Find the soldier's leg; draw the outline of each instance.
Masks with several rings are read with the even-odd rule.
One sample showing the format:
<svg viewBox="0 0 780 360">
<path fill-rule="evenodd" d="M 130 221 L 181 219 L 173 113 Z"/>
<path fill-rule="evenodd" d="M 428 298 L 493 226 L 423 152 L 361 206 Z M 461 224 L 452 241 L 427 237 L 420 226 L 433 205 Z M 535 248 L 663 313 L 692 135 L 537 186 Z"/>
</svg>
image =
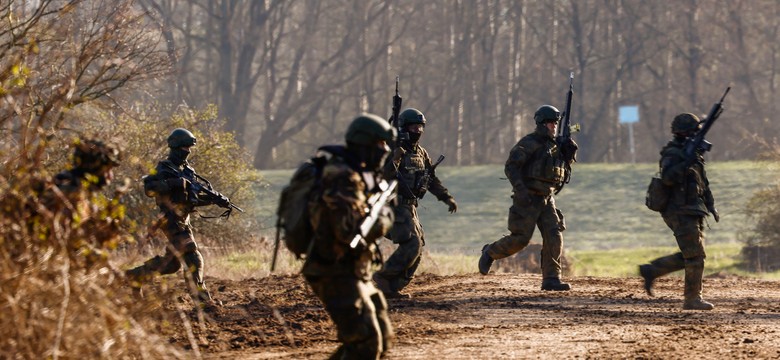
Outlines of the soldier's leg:
<svg viewBox="0 0 780 360">
<path fill-rule="evenodd" d="M 172 242 L 181 256 L 181 260 L 185 265 L 184 277 L 193 300 L 211 303 L 213 299 L 206 287 L 204 279 L 204 260 L 194 239 L 191 229 L 188 226 L 186 230 L 175 235 Z"/>
<path fill-rule="evenodd" d="M 644 287 L 649 296 L 654 296 L 653 286 L 654 282 L 657 278 L 678 270 L 684 269 L 685 265 L 685 260 L 681 252 L 680 252 L 658 258 L 652 261 L 648 264 L 639 265 L 639 271 L 644 280 Z"/>
<path fill-rule="evenodd" d="M 382 351 L 380 356 L 384 356 L 392 347 L 394 345 L 395 337 L 394 329 L 389 319 L 388 306 L 382 292 L 375 289 L 373 294 L 370 296 L 375 308 L 375 315 L 377 319 L 381 333 L 382 345 Z"/>
<path fill-rule="evenodd" d="M 533 233 L 544 199 L 539 196 L 531 195 L 532 201 L 526 204 L 516 199 L 513 200 L 513 205 L 509 208 L 508 223 L 508 229 L 511 233 L 504 236 L 496 242 L 483 246 L 482 253 L 478 265 L 480 273 L 487 275 L 494 260 L 501 259 L 512 255 L 524 249 L 529 243 Z"/>
<path fill-rule="evenodd" d="M 395 295 L 398 291 L 407 285 L 412 279 L 421 259 L 423 243 L 421 228 L 416 218 L 416 210 L 410 205 L 401 205 L 396 208 L 395 212 L 396 218 L 390 233 L 390 238 L 400 246 L 396 249 L 386 261 L 381 270 L 376 273 L 374 277 L 376 284 L 386 295 L 391 296 Z"/>
<path fill-rule="evenodd" d="M 554 198 L 550 197 L 541 210 L 537 224 L 542 235 L 541 265 L 543 277 L 542 288 L 544 290 L 566 291 L 570 289 L 570 285 L 560 281 L 562 271 L 561 266 L 561 258 L 563 250 L 563 239 L 562 235 L 563 221 L 563 215 L 556 209 L 555 205 Z"/>
<path fill-rule="evenodd" d="M 383 350 L 382 330 L 376 315 L 376 309 L 371 295 L 377 291 L 368 283 L 353 277 L 325 277 L 305 276 L 315 294 L 322 302 L 326 310 L 337 327 L 338 338 L 343 344 L 334 355 L 342 359 L 378 359 Z"/>
<path fill-rule="evenodd" d="M 685 260 L 682 251 L 674 254 L 669 255 L 658 258 L 652 261 L 648 264 L 639 265 L 639 271 L 644 280 L 644 287 L 649 296 L 654 296 L 653 286 L 655 279 L 675 271 L 684 269 L 685 265 Z M 676 215 L 668 215 L 663 218 L 668 227 L 675 233 L 680 227 L 680 218 Z"/>
<path fill-rule="evenodd" d="M 164 275 L 174 273 L 180 268 L 180 263 L 171 249 L 166 249 L 164 256 L 156 256 L 146 261 L 142 265 L 126 271 L 125 274 L 134 288 L 140 288 L 143 284 L 152 280 L 152 278 L 158 274 Z"/>
<path fill-rule="evenodd" d="M 684 265 L 685 269 L 684 303 L 682 308 L 692 310 L 710 310 L 714 308 L 713 304 L 703 300 L 702 295 L 702 281 L 704 266 L 706 255 L 704 249 L 703 216 L 680 216 L 680 225 L 675 231 L 675 236 L 685 261 Z"/>
</svg>

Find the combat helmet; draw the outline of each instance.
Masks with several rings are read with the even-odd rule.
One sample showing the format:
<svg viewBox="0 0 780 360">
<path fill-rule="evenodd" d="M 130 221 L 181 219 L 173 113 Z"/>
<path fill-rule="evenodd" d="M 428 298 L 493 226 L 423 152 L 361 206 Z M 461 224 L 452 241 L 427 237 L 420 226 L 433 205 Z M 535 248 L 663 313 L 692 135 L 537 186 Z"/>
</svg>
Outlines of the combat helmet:
<svg viewBox="0 0 780 360">
<path fill-rule="evenodd" d="M 119 150 L 114 147 L 97 140 L 89 139 L 78 139 L 73 143 L 74 151 L 72 161 L 74 168 L 81 169 L 87 171 L 95 171 L 105 167 L 113 167 L 118 166 L 121 159 L 121 154 Z"/>
<path fill-rule="evenodd" d="M 173 148 L 188 147 L 196 145 L 197 140 L 193 134 L 189 131 L 183 128 L 178 128 L 173 130 L 167 139 L 168 147 Z"/>
<path fill-rule="evenodd" d="M 349 144 L 372 146 L 378 141 L 383 140 L 387 142 L 393 141 L 396 135 L 395 130 L 388 122 L 376 115 L 372 114 L 362 114 L 353 120 L 346 131 L 345 140 Z"/>
<path fill-rule="evenodd" d="M 399 126 L 403 128 L 408 125 L 413 124 L 419 124 L 426 125 L 426 119 L 422 112 L 414 108 L 408 108 L 399 114 Z"/>
<path fill-rule="evenodd" d="M 552 121 L 556 122 L 560 120 L 561 113 L 558 109 L 551 105 L 543 105 L 537 109 L 534 115 L 534 120 L 537 125 Z"/>
<path fill-rule="evenodd" d="M 698 129 L 700 125 L 700 121 L 698 117 L 691 113 L 682 113 L 676 116 L 675 116 L 671 124 L 671 130 L 673 134 L 683 134 L 688 133 L 694 131 Z"/>
</svg>

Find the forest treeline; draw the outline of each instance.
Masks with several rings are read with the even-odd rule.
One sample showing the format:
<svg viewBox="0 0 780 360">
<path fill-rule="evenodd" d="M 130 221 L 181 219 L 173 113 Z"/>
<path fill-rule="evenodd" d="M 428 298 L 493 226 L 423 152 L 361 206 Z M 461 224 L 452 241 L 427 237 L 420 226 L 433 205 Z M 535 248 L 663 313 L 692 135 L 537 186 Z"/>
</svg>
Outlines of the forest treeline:
<svg viewBox="0 0 780 360">
<path fill-rule="evenodd" d="M 628 129 L 618 123 L 618 105 L 639 105 L 640 121 L 634 126 L 637 161 L 656 161 L 658 149 L 667 141 L 671 117 L 683 111 L 704 115 L 728 86 L 732 86 L 723 117 L 710 134 L 715 146 L 710 159 L 723 160 L 752 158 L 761 150 L 756 137 L 772 142 L 780 130 L 774 122 L 778 94 L 780 5 L 777 1 L 715 0 L 652 1 L 600 0 L 569 1 L 509 0 L 351 0 L 238 1 L 234 0 L 139 0 L 165 37 L 176 74 L 158 98 L 200 106 L 216 102 L 229 130 L 237 132 L 240 142 L 253 154 L 255 168 L 293 167 L 322 143 L 340 141 L 347 122 L 357 113 L 365 111 L 389 115 L 395 77 L 399 76 L 404 105 L 422 110 L 429 120 L 424 142 L 431 151 L 446 153 L 448 166 L 504 162 L 508 150 L 520 136 L 532 130 L 534 109 L 545 103 L 562 108 L 570 70 L 575 74 L 572 119 L 582 124 L 582 132 L 574 136 L 582 146 L 579 160 L 590 162 L 630 162 Z"/>
<path fill-rule="evenodd" d="M 612 0 L 552 1 L 530 0 L 347 0 L 138 0 L 89 2 L 91 7 L 132 7 L 136 12 L 128 21 L 144 31 L 132 41 L 149 41 L 127 57 L 105 56 L 105 68 L 116 72 L 112 83 L 89 82 L 89 90 L 69 95 L 97 99 L 113 87 L 124 87 L 123 75 L 135 85 L 133 93 L 111 99 L 126 109 L 134 103 L 183 104 L 199 110 L 215 104 L 228 130 L 251 155 L 255 168 L 292 168 L 322 143 L 340 142 L 346 124 L 360 111 L 389 115 L 396 76 L 400 77 L 400 91 L 405 106 L 419 108 L 429 120 L 424 142 L 431 151 L 448 155 L 447 166 L 504 162 L 508 149 L 533 126 L 532 115 L 537 106 L 550 103 L 562 109 L 570 71 L 575 73 L 572 119 L 582 124 L 582 131 L 574 136 L 581 146 L 580 162 L 630 162 L 628 128 L 618 123 L 618 106 L 639 105 L 640 121 L 634 127 L 637 161 L 655 161 L 659 147 L 668 139 L 670 118 L 683 111 L 704 115 L 728 85 L 732 87 L 723 117 L 709 135 L 714 144 L 711 160 L 751 159 L 764 150 L 762 144 L 775 142 L 780 128 L 774 121 L 780 69 L 780 3 L 770 0 L 687 0 L 671 2 Z M 36 16 L 39 3 L 4 0 L 0 6 L 24 19 Z M 39 2 L 76 9 L 86 5 L 82 0 Z M 5 57 L 6 77 L 31 66 L 13 69 L 14 57 Z M 22 142 L 19 123 L 3 128 Z M 19 27 L 0 36 L 21 39 Z M 53 82 L 65 69 L 53 66 L 55 77 L 42 76 Z M 61 54 L 74 48 L 47 49 Z M 91 73 L 75 72 L 76 81 Z M 44 39 L 35 39 L 32 45 L 44 46 Z M 62 38 L 78 34 L 58 33 Z"/>
</svg>

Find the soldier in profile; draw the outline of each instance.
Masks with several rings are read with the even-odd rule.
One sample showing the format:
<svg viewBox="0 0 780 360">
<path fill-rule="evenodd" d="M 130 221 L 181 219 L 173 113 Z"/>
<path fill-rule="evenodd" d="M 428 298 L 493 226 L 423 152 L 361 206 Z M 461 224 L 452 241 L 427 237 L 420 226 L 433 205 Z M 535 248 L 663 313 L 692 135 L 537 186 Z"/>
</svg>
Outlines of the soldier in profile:
<svg viewBox="0 0 780 360">
<path fill-rule="evenodd" d="M 197 140 L 191 132 L 182 128 L 177 128 L 167 137 L 167 143 L 170 150 L 167 158 L 159 162 L 152 174 L 144 178 L 144 189 L 147 196 L 153 197 L 161 211 L 156 226 L 162 230 L 169 242 L 164 255 L 151 258 L 139 266 L 125 272 L 136 294 L 142 295 L 141 288 L 143 284 L 150 281 L 153 276 L 177 273 L 184 263 L 185 275 L 189 275 L 190 294 L 194 301 L 202 306 L 221 305 L 213 299 L 204 282 L 204 259 L 195 241 L 189 215 L 194 212 L 196 207 L 215 204 L 221 207 L 229 207 L 230 200 L 223 196 L 212 199 L 201 199 L 191 189 L 194 170 L 187 161 L 192 147 L 196 145 Z"/>
<path fill-rule="evenodd" d="M 702 299 L 702 279 L 706 255 L 704 247 L 704 218 L 710 213 L 717 223 L 720 217 L 714 204 L 714 200 L 704 166 L 705 162 L 702 153 L 696 152 L 695 159 L 687 159 L 683 151 L 687 139 L 696 134 L 701 125 L 699 118 L 692 113 L 681 113 L 674 118 L 671 125 L 673 138 L 661 151 L 660 169 L 661 179 L 671 193 L 665 209 L 660 212 L 664 221 L 672 231 L 681 252 L 661 257 L 639 267 L 639 271 L 644 280 L 644 287 L 649 295 L 653 296 L 653 283 L 657 278 L 678 270 L 685 269 L 683 310 L 712 310 L 714 305 Z"/>
</svg>

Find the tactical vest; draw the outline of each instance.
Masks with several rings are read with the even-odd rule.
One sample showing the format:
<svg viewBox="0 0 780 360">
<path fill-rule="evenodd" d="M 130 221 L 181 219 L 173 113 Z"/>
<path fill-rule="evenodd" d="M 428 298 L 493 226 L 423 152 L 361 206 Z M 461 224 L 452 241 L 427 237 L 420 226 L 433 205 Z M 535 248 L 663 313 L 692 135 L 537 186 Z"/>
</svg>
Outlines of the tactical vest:
<svg viewBox="0 0 780 360">
<path fill-rule="evenodd" d="M 672 187 L 672 193 L 670 199 L 670 205 L 676 209 L 706 214 L 707 210 L 704 201 L 704 194 L 707 189 L 706 181 L 704 178 L 704 169 L 701 162 L 695 162 L 689 168 L 686 173 L 682 182 Z M 683 149 L 681 145 L 671 141 L 662 151 L 662 157 L 672 157 L 678 161 L 685 161 L 682 154 Z"/>
<path fill-rule="evenodd" d="M 531 191 L 548 195 L 555 189 L 556 185 L 563 181 L 565 173 L 565 164 L 560 155 L 559 150 L 554 141 L 536 140 L 539 146 L 528 161 L 523 168 L 524 185 Z"/>
<path fill-rule="evenodd" d="M 406 152 L 399 165 L 399 172 L 401 180 L 406 184 L 416 197 L 421 197 L 420 191 L 422 186 L 419 182 L 425 171 L 425 161 L 423 154 L 417 147 L 415 150 Z"/>
</svg>

